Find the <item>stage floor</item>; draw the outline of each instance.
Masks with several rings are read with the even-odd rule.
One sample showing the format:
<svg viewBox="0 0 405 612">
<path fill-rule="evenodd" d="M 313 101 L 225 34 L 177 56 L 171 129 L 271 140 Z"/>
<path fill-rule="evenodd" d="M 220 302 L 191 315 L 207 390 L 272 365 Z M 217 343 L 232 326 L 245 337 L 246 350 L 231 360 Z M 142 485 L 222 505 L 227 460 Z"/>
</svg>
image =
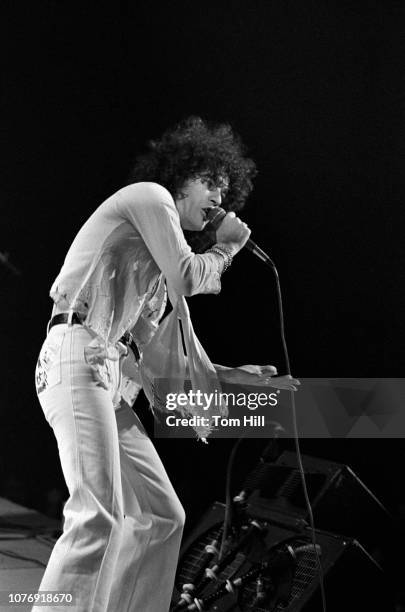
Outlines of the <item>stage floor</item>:
<svg viewBox="0 0 405 612">
<path fill-rule="evenodd" d="M 26 508 L 8 500 L 0 497 L 0 589 L 1 593 L 0 612 L 8 612 L 15 610 L 21 612 L 29 612 L 33 604 L 21 605 L 7 604 L 8 598 L 8 593 L 15 593 L 36 592 L 39 585 L 54 544 L 61 530 L 61 525 L 59 521 L 47 517 L 34 510 Z"/>
</svg>

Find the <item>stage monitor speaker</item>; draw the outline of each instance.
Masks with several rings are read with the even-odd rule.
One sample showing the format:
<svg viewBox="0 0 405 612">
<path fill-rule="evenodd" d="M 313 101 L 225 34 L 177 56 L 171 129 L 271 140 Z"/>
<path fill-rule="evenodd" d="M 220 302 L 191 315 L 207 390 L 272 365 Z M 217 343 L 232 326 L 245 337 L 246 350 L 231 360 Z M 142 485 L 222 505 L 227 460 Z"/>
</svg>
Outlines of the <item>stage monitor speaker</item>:
<svg viewBox="0 0 405 612">
<path fill-rule="evenodd" d="M 314 517 L 315 526 L 320 529 L 348 536 L 354 537 L 371 550 L 384 536 L 390 524 L 390 516 L 384 506 L 348 466 L 309 456 L 303 455 L 302 459 L 307 487 Z M 264 464 L 261 468 L 262 472 L 257 490 L 253 492 L 248 501 L 249 512 L 256 516 L 294 522 L 302 520 L 308 521 L 308 512 L 306 507 L 301 478 L 297 465 L 296 454 L 285 450 L 275 463 Z"/>
<path fill-rule="evenodd" d="M 293 529 L 266 521 L 260 524 L 264 527 L 264 538 L 239 550 L 230 562 L 196 597 L 203 602 L 199 605 L 204 612 L 322 612 L 316 557 L 311 541 L 311 534 L 308 528 Z M 380 568 L 357 541 L 317 530 L 316 541 L 320 555 L 326 593 L 327 612 L 392 612 L 389 589 L 385 586 L 384 575 Z M 182 547 L 176 578 L 172 610 L 194 609 L 178 603 L 184 584 L 199 584 L 207 562 L 207 546 L 220 537 L 224 515 L 224 505 L 216 502 L 206 514 Z M 225 587 L 227 580 L 233 580 L 242 576 L 242 583 L 232 594 Z M 273 565 L 258 573 L 257 569 L 263 559 L 271 555 Z M 291 551 L 291 564 L 281 558 L 288 555 Z M 208 566 L 216 563 L 216 559 L 212 558 Z M 238 547 L 238 541 L 233 541 L 232 546 Z"/>
</svg>

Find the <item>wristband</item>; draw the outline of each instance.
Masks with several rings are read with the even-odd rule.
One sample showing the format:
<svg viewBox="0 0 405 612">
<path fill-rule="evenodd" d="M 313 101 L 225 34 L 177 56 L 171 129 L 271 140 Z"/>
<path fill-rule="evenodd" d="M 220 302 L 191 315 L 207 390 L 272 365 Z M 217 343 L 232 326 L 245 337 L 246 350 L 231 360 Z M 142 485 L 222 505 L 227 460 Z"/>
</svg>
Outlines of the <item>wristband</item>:
<svg viewBox="0 0 405 612">
<path fill-rule="evenodd" d="M 226 271 L 232 263 L 233 256 L 233 252 L 230 248 L 217 244 L 216 244 L 206 251 L 206 253 L 214 253 L 221 256 L 224 262 L 224 266 L 222 272 Z"/>
</svg>

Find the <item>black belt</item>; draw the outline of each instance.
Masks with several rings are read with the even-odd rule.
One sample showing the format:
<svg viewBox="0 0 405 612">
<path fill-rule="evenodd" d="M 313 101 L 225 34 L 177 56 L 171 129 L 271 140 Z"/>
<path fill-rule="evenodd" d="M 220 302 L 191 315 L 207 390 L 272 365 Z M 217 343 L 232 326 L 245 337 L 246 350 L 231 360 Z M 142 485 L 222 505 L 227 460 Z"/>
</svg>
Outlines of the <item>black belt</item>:
<svg viewBox="0 0 405 612">
<path fill-rule="evenodd" d="M 52 317 L 49 323 L 48 330 L 50 330 L 54 325 L 63 324 L 67 323 L 69 318 L 69 313 L 61 313 Z M 82 324 L 82 320 L 78 314 L 78 313 L 74 312 L 71 320 L 72 324 Z"/>
<path fill-rule="evenodd" d="M 119 340 L 123 344 L 131 349 L 134 354 L 136 361 L 139 361 L 140 357 L 139 350 L 130 332 L 126 332 Z M 69 313 L 61 313 L 52 317 L 49 323 L 48 331 L 54 326 L 60 324 L 64 324 L 68 323 L 69 319 Z M 82 324 L 84 319 L 82 319 L 78 313 L 74 312 L 71 318 L 71 324 Z"/>
</svg>

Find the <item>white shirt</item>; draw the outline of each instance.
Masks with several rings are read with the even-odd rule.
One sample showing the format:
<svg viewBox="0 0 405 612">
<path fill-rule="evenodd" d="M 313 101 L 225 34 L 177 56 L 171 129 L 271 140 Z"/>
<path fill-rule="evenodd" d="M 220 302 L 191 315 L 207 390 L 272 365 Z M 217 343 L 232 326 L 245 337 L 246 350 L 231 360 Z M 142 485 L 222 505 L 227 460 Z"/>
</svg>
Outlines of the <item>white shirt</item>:
<svg viewBox="0 0 405 612">
<path fill-rule="evenodd" d="M 155 183 L 135 183 L 121 189 L 102 203 L 78 232 L 68 252 L 62 268 L 51 289 L 50 294 L 55 303 L 64 309 L 77 312 L 87 317 L 84 324 L 106 342 L 114 345 L 125 331 L 132 330 L 140 345 L 144 343 L 142 338 L 137 338 L 136 324 L 141 317 L 157 320 L 165 297 L 163 277 L 176 294 L 189 296 L 200 293 L 219 293 L 221 287 L 220 276 L 223 266 L 221 259 L 214 254 L 194 254 L 185 239 L 180 224 L 179 215 L 172 197 L 165 188 Z"/>
<path fill-rule="evenodd" d="M 77 234 L 68 252 L 60 272 L 52 286 L 50 294 L 55 303 L 53 314 L 64 311 L 77 312 L 85 317 L 84 326 L 91 332 L 93 339 L 86 353 L 87 360 L 102 378 L 102 370 L 99 366 L 100 357 L 116 358 L 117 342 L 127 330 L 132 332 L 141 352 L 151 339 L 164 311 L 166 300 L 165 280 L 172 291 L 178 295 L 188 296 L 200 293 L 219 293 L 221 288 L 220 277 L 223 267 L 222 259 L 212 253 L 194 254 L 184 238 L 177 209 L 170 193 L 163 187 L 155 183 L 146 182 L 132 184 L 123 188 L 104 201 L 90 217 Z M 128 394 L 133 401 L 136 389 L 128 389 Z"/>
</svg>

